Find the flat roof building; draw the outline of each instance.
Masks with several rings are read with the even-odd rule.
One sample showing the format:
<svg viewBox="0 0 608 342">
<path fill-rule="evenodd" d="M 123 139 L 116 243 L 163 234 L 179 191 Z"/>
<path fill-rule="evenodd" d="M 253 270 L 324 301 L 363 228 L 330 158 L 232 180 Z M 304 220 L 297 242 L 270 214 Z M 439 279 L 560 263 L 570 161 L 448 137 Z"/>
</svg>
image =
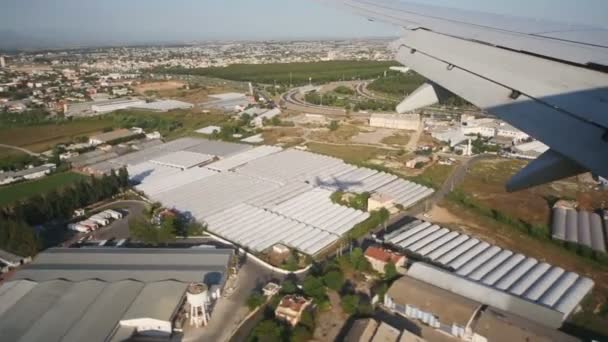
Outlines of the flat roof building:
<svg viewBox="0 0 608 342">
<path fill-rule="evenodd" d="M 8 341 L 104 341 L 129 339 L 133 334 L 158 337 L 169 337 L 172 333 L 176 314 L 182 305 L 189 285 L 193 283 L 223 286 L 226 272 L 233 250 L 215 249 L 130 249 L 122 248 L 80 249 L 52 248 L 38 255 L 34 262 L 18 271 L 12 279 L 0 286 L 0 336 Z"/>
<path fill-rule="evenodd" d="M 505 342 L 518 341 L 578 341 L 576 338 L 535 322 L 464 297 L 457 294 L 409 276 L 404 276 L 394 282 L 386 294 L 384 304 L 388 309 L 409 319 L 420 322 L 425 325 L 457 338 L 477 338 L 481 340 Z"/>
</svg>

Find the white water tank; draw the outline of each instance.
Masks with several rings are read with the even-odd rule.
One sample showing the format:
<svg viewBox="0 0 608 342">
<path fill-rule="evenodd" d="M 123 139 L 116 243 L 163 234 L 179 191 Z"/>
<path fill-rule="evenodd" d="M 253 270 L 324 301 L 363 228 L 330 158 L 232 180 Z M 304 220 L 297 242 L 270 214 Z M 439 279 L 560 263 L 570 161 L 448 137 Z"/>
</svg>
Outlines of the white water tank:
<svg viewBox="0 0 608 342">
<path fill-rule="evenodd" d="M 188 287 L 187 294 L 187 302 L 192 306 L 200 307 L 206 304 L 207 298 L 208 287 L 204 284 L 200 283 L 192 284 Z"/>
</svg>

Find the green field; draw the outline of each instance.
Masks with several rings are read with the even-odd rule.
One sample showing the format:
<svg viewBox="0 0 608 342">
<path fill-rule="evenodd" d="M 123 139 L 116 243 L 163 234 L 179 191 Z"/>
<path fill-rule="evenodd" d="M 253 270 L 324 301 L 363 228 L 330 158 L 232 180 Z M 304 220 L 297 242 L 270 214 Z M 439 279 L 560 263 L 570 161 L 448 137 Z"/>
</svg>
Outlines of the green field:
<svg viewBox="0 0 608 342">
<path fill-rule="evenodd" d="M 102 131 L 104 128 L 113 126 L 113 121 L 106 118 L 100 117 L 101 118 L 74 120 L 67 120 L 56 123 L 45 123 L 37 125 L 25 125 L 12 127 L 0 128 L 0 143 L 22 147 L 37 152 L 42 152 L 47 150 L 60 143 L 67 143 L 72 141 L 75 137 L 84 136 Z"/>
<path fill-rule="evenodd" d="M 85 176 L 71 172 L 65 172 L 52 175 L 38 180 L 30 181 L 13 185 L 4 186 L 0 187 L 0 206 L 11 204 L 31 196 L 36 195 L 43 194 L 50 191 L 63 188 L 81 179 L 85 179 Z"/>
<path fill-rule="evenodd" d="M 271 84 L 275 82 L 282 84 L 303 85 L 309 83 L 310 78 L 314 84 L 324 83 L 341 80 L 368 79 L 380 77 L 389 67 L 399 65 L 395 62 L 361 61 L 329 61 L 327 62 L 293 63 L 259 64 L 237 64 L 221 68 L 205 68 L 193 69 L 177 68 L 159 69 L 155 72 L 172 74 L 195 75 L 205 76 L 237 81 L 245 81 L 258 83 Z"/>
<path fill-rule="evenodd" d="M 391 73 L 386 77 L 380 78 L 369 84 L 368 89 L 398 98 L 399 98 L 411 93 L 427 81 L 426 79 L 420 75 L 414 72 L 409 72 L 406 74 L 400 73 Z"/>
</svg>

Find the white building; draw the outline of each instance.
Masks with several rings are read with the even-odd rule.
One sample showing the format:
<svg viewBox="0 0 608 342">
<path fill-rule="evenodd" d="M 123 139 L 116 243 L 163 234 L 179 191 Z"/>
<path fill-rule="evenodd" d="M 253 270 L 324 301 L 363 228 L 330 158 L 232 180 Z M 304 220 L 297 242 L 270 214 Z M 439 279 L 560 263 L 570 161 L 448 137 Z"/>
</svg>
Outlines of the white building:
<svg viewBox="0 0 608 342">
<path fill-rule="evenodd" d="M 6 63 L 5 58 L 4 56 L 0 56 L 0 68 L 4 68 L 6 67 Z"/>
<path fill-rule="evenodd" d="M 119 99 L 113 100 L 98 102 L 91 106 L 91 110 L 96 113 L 107 113 L 118 110 L 126 109 L 132 107 L 136 107 L 145 105 L 147 103 L 143 100 Z"/>
<path fill-rule="evenodd" d="M 416 130 L 420 127 L 420 114 L 372 114 L 370 120 L 370 126 L 374 127 L 395 129 L 412 130 Z"/>
<path fill-rule="evenodd" d="M 31 180 L 41 178 L 49 174 L 56 168 L 56 164 L 46 164 L 36 167 L 32 167 L 27 169 L 15 172 L 10 172 L 0 173 L 0 185 L 9 184 L 17 181 L 24 180 Z"/>
<path fill-rule="evenodd" d="M 279 108 L 275 108 L 275 109 L 268 110 L 259 115 L 252 120 L 252 122 L 255 127 L 262 127 L 263 125 L 264 120 L 270 120 L 275 117 L 281 114 L 281 110 Z"/>
</svg>

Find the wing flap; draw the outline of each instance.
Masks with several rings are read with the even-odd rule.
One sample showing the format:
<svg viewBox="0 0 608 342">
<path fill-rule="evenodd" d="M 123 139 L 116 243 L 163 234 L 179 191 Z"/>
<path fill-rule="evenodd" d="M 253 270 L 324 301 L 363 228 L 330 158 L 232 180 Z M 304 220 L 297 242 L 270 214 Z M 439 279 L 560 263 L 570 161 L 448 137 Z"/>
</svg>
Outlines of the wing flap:
<svg viewBox="0 0 608 342">
<path fill-rule="evenodd" d="M 513 89 L 453 65 L 449 61 L 445 61 L 403 44 L 397 55 L 398 61 L 412 68 L 427 78 L 432 80 L 452 92 L 466 99 L 477 106 L 490 112 L 540 140 L 564 156 L 594 171 L 603 176 L 608 174 L 608 158 L 605 158 L 608 147 L 608 142 L 603 139 L 604 129 L 587 121 L 575 117 L 546 104 L 524 95 L 513 98 Z"/>
<path fill-rule="evenodd" d="M 595 64 L 608 66 L 608 30 L 587 26 L 562 24 L 508 16 L 503 16 L 477 12 L 393 1 L 379 0 L 336 0 L 341 4 L 353 11 L 369 18 L 405 27 L 420 27 L 435 32 L 454 37 L 480 42 L 490 45 L 509 49 L 583 65 Z M 579 34 L 575 32 L 586 32 L 594 34 Z"/>
</svg>

